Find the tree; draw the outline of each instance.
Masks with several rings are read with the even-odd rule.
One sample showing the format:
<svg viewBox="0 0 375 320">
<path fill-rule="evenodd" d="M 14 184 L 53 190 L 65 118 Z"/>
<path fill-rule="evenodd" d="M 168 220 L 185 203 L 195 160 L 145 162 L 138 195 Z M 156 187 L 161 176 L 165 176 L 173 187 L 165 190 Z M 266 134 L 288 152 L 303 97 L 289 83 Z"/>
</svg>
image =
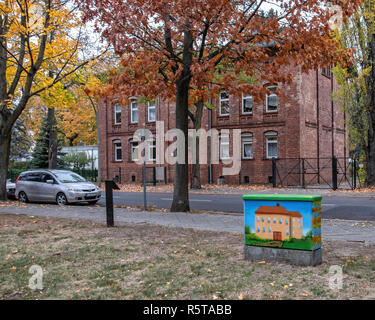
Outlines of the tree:
<svg viewBox="0 0 375 320">
<path fill-rule="evenodd" d="M 24 119 L 18 118 L 15 123 L 12 129 L 12 135 L 10 151 L 10 160 L 15 160 L 19 158 L 25 158 L 29 153 L 33 142 L 26 127 Z"/>
<path fill-rule="evenodd" d="M 50 161 L 49 157 L 50 141 L 50 120 L 47 118 L 50 116 L 47 111 L 41 122 L 41 126 L 37 134 L 37 137 L 35 141 L 35 147 L 32 154 L 32 159 L 30 165 L 31 168 L 48 168 Z M 57 155 L 61 155 L 60 151 L 62 139 L 57 137 L 56 139 L 57 149 Z M 63 161 L 56 158 L 56 167 L 58 166 L 63 167 Z M 58 132 L 56 128 L 56 135 Z"/>
<path fill-rule="evenodd" d="M 351 146 L 356 155 L 365 160 L 366 166 L 366 185 L 375 185 L 375 0 L 365 0 L 358 10 L 347 22 L 341 30 L 340 37 L 342 44 L 345 48 L 353 48 L 355 63 L 349 68 L 338 66 L 334 71 L 340 85 L 338 96 L 342 106 L 349 115 L 349 125 Z"/>
<path fill-rule="evenodd" d="M 0 200 L 6 200 L 6 180 L 9 161 L 10 144 L 12 127 L 25 108 L 31 97 L 39 96 L 43 97 L 49 90 L 87 63 L 87 59 L 82 59 L 77 55 L 81 49 L 82 31 L 82 22 L 76 7 L 68 5 L 68 0 L 5 0 L 0 2 Z"/>
<path fill-rule="evenodd" d="M 144 96 L 152 99 L 158 96 L 167 99 L 174 99 L 176 104 L 176 128 L 181 130 L 185 136 L 185 143 L 179 147 L 188 149 L 187 141 L 189 106 L 200 100 L 205 101 L 216 96 L 222 89 L 239 96 L 242 92 L 250 92 L 256 101 L 268 91 L 263 85 L 264 83 L 287 82 L 293 78 L 292 70 L 286 67 L 297 65 L 304 71 L 324 65 L 330 65 L 349 58 L 349 53 L 338 46 L 338 41 L 331 36 L 329 21 L 333 13 L 323 4 L 329 4 L 322 1 L 315 0 L 297 1 L 275 1 L 276 12 L 266 17 L 261 10 L 266 8 L 267 1 L 227 0 L 208 0 L 204 1 L 192 0 L 117 0 L 111 1 L 86 0 L 78 2 L 86 14 L 85 18 L 95 20 L 97 30 L 101 32 L 104 38 L 114 45 L 115 51 L 122 56 L 121 69 L 113 73 L 113 84 L 103 93 L 127 101 L 129 96 Z M 188 186 L 188 155 L 186 151 L 183 161 L 178 161 L 175 166 L 173 202 L 170 211 L 189 211 Z M 329 1 L 334 4 L 341 3 L 345 17 L 350 15 L 360 1 Z M 216 77 L 219 67 L 225 68 L 220 77 Z M 249 83 L 248 78 L 258 79 L 255 83 Z M 190 94 L 191 90 L 196 92 L 193 100 Z"/>
<path fill-rule="evenodd" d="M 75 169 L 84 169 L 88 164 L 92 164 L 96 159 L 94 157 L 88 156 L 87 156 L 86 152 L 72 152 L 65 154 L 62 157 L 62 161 L 63 159 L 64 163 L 71 167 Z"/>
</svg>

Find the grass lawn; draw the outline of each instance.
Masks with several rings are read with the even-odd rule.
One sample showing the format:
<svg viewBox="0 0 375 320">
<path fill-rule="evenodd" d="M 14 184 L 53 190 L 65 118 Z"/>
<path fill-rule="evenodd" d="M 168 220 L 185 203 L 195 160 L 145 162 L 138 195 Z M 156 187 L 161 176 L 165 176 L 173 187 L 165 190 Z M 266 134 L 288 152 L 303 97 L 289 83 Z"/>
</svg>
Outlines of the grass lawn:
<svg viewBox="0 0 375 320">
<path fill-rule="evenodd" d="M 104 225 L 87 221 L 82 221 L 0 214 L 0 298 L 5 299 L 347 299 L 351 298 L 364 299 L 375 299 L 375 245 L 366 245 L 361 243 L 327 242 L 323 243 L 324 263 L 317 267 L 299 267 L 276 263 L 257 263 L 243 260 L 243 235 L 161 227 L 142 224 L 128 224 L 108 229 Z M 329 290 L 329 268 L 333 265 L 343 266 L 344 278 L 342 291 Z M 30 275 L 28 271 L 32 265 L 40 265 L 43 269 L 43 290 L 32 291 L 28 286 Z"/>
</svg>

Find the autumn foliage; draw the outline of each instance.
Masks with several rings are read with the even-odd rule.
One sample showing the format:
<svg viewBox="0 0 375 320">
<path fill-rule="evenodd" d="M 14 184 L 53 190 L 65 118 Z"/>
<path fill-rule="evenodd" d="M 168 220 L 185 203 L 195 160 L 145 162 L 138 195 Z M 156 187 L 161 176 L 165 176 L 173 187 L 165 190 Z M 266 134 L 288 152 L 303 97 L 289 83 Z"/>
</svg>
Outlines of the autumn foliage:
<svg viewBox="0 0 375 320">
<path fill-rule="evenodd" d="M 122 56 L 121 69 L 113 72 L 113 85 L 100 90 L 100 94 L 109 96 L 120 95 L 125 99 L 129 96 L 160 96 L 174 99 L 176 92 L 176 83 L 181 79 L 181 75 L 186 64 L 183 60 L 185 33 L 187 28 L 191 34 L 192 61 L 189 65 L 190 86 L 196 98 L 215 96 L 219 90 L 225 89 L 233 93 L 251 92 L 254 96 L 263 95 L 266 90 L 262 84 L 266 82 L 288 82 L 293 75 L 282 66 L 299 65 L 304 71 L 339 62 L 346 64 L 350 61 L 352 51 L 341 49 L 332 35 L 329 22 L 334 12 L 329 10 L 323 1 L 312 0 L 304 1 L 275 1 L 274 12 L 265 12 L 271 7 L 265 6 L 265 1 L 246 1 L 210 0 L 205 1 L 167 0 L 117 0 L 113 1 L 93 0 L 86 0 L 82 4 L 87 19 L 94 19 L 97 23 L 97 30 L 101 32 L 105 39 L 113 44 L 116 52 Z M 354 11 L 360 1 L 330 1 L 331 5 L 340 4 L 344 19 Z M 225 71 L 218 75 L 220 69 Z"/>
<path fill-rule="evenodd" d="M 210 98 L 216 97 L 219 91 L 225 90 L 231 94 L 240 95 L 244 92 L 252 94 L 255 101 L 268 92 L 265 85 L 271 83 L 289 82 L 293 76 L 293 69 L 297 67 L 305 71 L 338 63 L 347 64 L 351 61 L 351 51 L 341 48 L 332 33 L 330 21 L 335 14 L 329 5 L 339 5 L 344 20 L 354 12 L 360 1 L 282 0 L 270 1 L 226 0 L 76 0 L 85 14 L 85 20 L 95 20 L 97 29 L 121 57 L 121 68 L 113 71 L 110 85 L 97 91 L 97 94 L 121 99 L 124 105 L 129 97 L 142 96 L 152 99 L 158 96 L 165 99 L 176 100 L 176 128 L 182 130 L 187 137 L 189 107 L 198 102 L 206 102 Z M 175 167 L 174 196 L 171 211 L 189 211 L 187 153 L 184 164 L 177 163 Z"/>
</svg>

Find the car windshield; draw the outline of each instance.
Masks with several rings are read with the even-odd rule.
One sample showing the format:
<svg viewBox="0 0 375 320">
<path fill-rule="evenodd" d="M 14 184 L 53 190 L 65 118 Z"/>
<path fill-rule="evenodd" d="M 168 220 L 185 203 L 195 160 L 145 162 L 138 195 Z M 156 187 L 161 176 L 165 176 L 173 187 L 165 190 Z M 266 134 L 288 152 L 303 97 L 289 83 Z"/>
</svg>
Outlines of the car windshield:
<svg viewBox="0 0 375 320">
<path fill-rule="evenodd" d="M 62 183 L 73 183 L 82 182 L 86 182 L 86 180 L 82 177 L 79 175 L 72 172 L 56 172 L 58 173 L 54 173 L 57 178 L 58 181 Z"/>
</svg>

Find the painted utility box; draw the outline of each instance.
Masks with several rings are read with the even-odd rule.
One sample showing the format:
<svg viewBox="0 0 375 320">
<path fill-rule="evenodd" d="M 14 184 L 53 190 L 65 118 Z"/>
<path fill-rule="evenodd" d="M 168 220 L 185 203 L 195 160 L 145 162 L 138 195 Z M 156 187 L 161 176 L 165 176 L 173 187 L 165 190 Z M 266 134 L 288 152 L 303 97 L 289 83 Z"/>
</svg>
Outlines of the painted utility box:
<svg viewBox="0 0 375 320">
<path fill-rule="evenodd" d="M 292 256 L 299 253 L 292 253 L 280 252 L 283 250 L 295 250 L 312 252 L 319 250 L 321 261 L 321 203 L 322 197 L 319 195 L 293 195 L 281 194 L 269 195 L 265 194 L 259 195 L 243 195 L 244 205 L 245 239 L 245 254 L 250 252 L 251 247 L 259 247 L 264 248 L 261 257 L 267 259 L 266 248 L 271 248 L 281 250 L 279 251 L 272 250 L 271 256 Z M 316 260 L 313 264 L 317 264 L 317 260 Z M 311 264 L 309 263 L 300 263 L 303 264 Z"/>
</svg>

